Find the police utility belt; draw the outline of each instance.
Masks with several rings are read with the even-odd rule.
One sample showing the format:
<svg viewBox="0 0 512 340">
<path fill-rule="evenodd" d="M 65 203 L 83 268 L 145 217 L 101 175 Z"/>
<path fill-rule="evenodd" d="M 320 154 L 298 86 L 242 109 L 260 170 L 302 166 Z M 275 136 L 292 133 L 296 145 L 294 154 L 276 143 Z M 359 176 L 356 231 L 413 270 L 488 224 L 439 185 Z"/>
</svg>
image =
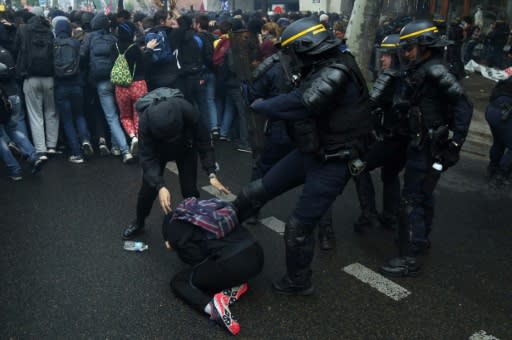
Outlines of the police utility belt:
<svg viewBox="0 0 512 340">
<path fill-rule="evenodd" d="M 449 128 L 448 124 L 441 124 L 443 123 L 436 124 L 432 127 L 425 128 L 423 122 L 423 116 L 421 111 L 418 106 L 414 106 L 410 108 L 408 117 L 409 123 L 409 128 L 411 135 L 411 146 L 421 149 L 426 141 L 431 143 L 432 147 L 439 146 L 445 143 L 449 138 Z"/>
<path fill-rule="evenodd" d="M 361 160 L 358 152 L 355 147 L 351 147 L 353 148 L 343 149 L 338 150 L 335 152 L 324 152 L 323 149 L 320 155 L 324 161 L 334 160 L 338 159 L 342 160 L 347 161 L 347 165 L 352 176 L 357 176 L 365 170 L 366 166 L 366 162 Z"/>
</svg>

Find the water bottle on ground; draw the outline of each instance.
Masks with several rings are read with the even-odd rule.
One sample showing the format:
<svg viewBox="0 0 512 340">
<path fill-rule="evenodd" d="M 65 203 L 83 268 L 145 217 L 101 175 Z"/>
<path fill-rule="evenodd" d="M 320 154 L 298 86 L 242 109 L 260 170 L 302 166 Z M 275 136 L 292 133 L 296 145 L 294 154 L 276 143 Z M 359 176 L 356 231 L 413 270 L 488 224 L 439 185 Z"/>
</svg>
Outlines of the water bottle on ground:
<svg viewBox="0 0 512 340">
<path fill-rule="evenodd" d="M 148 249 L 149 247 L 148 245 L 143 242 L 137 241 L 125 241 L 124 244 L 123 248 L 128 251 L 142 252 Z"/>
</svg>

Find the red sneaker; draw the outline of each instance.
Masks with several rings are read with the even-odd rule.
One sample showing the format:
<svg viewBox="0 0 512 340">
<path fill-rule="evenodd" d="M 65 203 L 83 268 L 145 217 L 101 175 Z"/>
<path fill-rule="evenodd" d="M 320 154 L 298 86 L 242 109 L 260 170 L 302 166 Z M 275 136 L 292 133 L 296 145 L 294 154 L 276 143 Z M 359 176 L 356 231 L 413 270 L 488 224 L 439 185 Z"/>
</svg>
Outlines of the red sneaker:
<svg viewBox="0 0 512 340">
<path fill-rule="evenodd" d="M 222 293 L 229 298 L 229 304 L 230 306 L 234 304 L 240 297 L 248 291 L 248 285 L 247 283 L 243 283 L 242 285 L 234 287 L 230 289 L 224 290 Z"/>
<path fill-rule="evenodd" d="M 229 298 L 222 293 L 217 293 L 213 298 L 212 303 L 213 307 L 212 310 L 211 319 L 216 321 L 219 324 L 227 329 L 231 334 L 236 335 L 240 331 L 240 327 L 239 323 L 235 320 L 228 307 L 229 303 Z"/>
</svg>

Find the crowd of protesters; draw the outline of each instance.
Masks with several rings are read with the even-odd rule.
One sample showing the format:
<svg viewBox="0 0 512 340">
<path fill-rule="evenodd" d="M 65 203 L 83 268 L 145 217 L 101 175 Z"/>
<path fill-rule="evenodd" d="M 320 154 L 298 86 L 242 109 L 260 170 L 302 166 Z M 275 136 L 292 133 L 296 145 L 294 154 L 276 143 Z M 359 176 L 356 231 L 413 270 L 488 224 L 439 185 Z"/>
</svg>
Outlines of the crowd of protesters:
<svg viewBox="0 0 512 340">
<path fill-rule="evenodd" d="M 240 92 L 240 85 L 249 81 L 253 70 L 262 60 L 276 52 L 275 44 L 282 30 L 293 21 L 302 16 L 298 13 L 271 16 L 261 13 L 247 14 L 240 12 L 213 15 L 158 11 L 152 17 L 139 12 L 133 15 L 125 9 L 109 15 L 80 11 L 63 12 L 57 9 L 47 11 L 40 7 L 22 10 L 0 12 L 0 30 L 1 62 L 9 68 L 2 75 L 2 90 L 11 105 L 11 122 L 0 129 L 1 137 L 1 155 L 9 170 L 9 175 L 14 181 L 22 178 L 21 166 L 15 156 L 22 155 L 33 163 L 34 173 L 40 170 L 43 161 L 65 149 L 70 162 L 79 164 L 95 154 L 121 156 L 123 163 L 132 163 L 138 155 L 138 116 L 134 102 L 150 90 L 161 87 L 180 88 L 187 100 L 197 106 L 215 141 L 233 142 L 237 151 L 251 153 L 251 127 L 247 106 Z M 123 55 L 128 63 L 132 78 L 129 86 L 114 85 L 110 78 L 112 69 L 119 54 Z M 69 45 L 69 54 L 78 53 L 74 65 L 64 65 L 63 56 L 61 45 Z M 338 37 L 343 38 L 345 23 L 334 21 L 334 31 Z M 324 15 L 324 21 L 327 26 L 329 17 Z"/>
</svg>

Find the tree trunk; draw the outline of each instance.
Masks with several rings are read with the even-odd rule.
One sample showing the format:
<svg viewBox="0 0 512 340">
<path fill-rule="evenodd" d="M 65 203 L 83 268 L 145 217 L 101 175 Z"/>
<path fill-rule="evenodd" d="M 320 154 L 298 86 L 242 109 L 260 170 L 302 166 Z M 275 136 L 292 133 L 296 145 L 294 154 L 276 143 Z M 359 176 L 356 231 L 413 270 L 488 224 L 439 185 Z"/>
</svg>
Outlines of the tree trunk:
<svg viewBox="0 0 512 340">
<path fill-rule="evenodd" d="M 369 64 L 376 34 L 377 27 L 379 23 L 380 12 L 383 0 L 356 0 L 354 4 L 347 31 L 348 39 L 348 47 L 355 57 L 361 70 L 367 81 L 371 80 L 372 78 L 369 71 Z"/>
</svg>

